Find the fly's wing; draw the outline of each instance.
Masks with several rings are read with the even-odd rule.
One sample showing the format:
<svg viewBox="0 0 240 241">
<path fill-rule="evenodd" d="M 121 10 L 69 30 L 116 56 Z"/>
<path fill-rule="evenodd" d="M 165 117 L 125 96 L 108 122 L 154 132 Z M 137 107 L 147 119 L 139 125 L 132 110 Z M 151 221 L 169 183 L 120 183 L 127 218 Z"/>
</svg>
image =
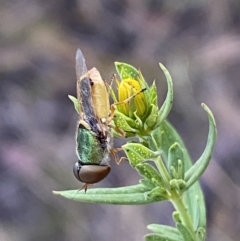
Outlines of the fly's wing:
<svg viewBox="0 0 240 241">
<path fill-rule="evenodd" d="M 85 75 L 87 78 L 87 72 L 88 72 L 85 59 L 81 50 L 79 48 L 76 53 L 76 68 L 77 84 L 77 95 L 79 102 L 81 99 L 81 95 L 80 91 L 81 91 L 80 87 L 81 77 L 82 79 Z"/>
<path fill-rule="evenodd" d="M 94 113 L 91 95 L 91 90 L 90 81 L 88 77 L 88 71 L 86 66 L 86 62 L 81 50 L 79 48 L 76 53 L 76 66 L 77 86 L 77 96 L 80 108 L 80 118 L 83 119 L 95 119 L 95 115 Z"/>
</svg>

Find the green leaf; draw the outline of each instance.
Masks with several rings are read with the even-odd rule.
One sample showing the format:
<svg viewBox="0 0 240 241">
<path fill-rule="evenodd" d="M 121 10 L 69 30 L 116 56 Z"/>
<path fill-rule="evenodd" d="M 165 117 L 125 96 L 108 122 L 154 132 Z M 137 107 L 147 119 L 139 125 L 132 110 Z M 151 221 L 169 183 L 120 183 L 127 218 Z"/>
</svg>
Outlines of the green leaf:
<svg viewBox="0 0 240 241">
<path fill-rule="evenodd" d="M 164 102 L 159 111 L 159 115 L 158 124 L 159 124 L 164 120 L 166 119 L 172 107 L 173 101 L 173 85 L 171 76 L 167 69 L 160 63 L 159 62 L 160 67 L 163 71 L 165 75 L 167 82 L 168 86 L 168 90 L 166 98 Z"/>
<path fill-rule="evenodd" d="M 142 142 L 146 143 L 145 145 L 150 149 L 154 151 L 157 151 L 162 148 L 160 147 L 161 143 L 161 138 L 160 129 L 159 127 L 157 128 L 153 131 L 152 130 L 150 134 L 149 132 L 149 136 L 147 137 L 142 138 Z M 162 154 L 164 154 L 163 152 Z"/>
<path fill-rule="evenodd" d="M 199 227 L 197 231 L 197 241 L 204 241 L 205 239 L 206 231 L 207 230 L 201 227 Z"/>
<path fill-rule="evenodd" d="M 158 107 L 156 105 L 152 104 L 151 107 L 151 112 L 147 118 L 145 122 L 145 123 L 148 127 L 152 128 L 156 125 L 158 117 Z"/>
<path fill-rule="evenodd" d="M 141 182 L 139 183 L 145 186 L 150 189 L 154 189 L 155 187 L 155 186 L 152 181 L 151 181 L 147 179 L 142 179 L 138 182 Z"/>
<path fill-rule="evenodd" d="M 136 111 L 134 112 L 133 113 L 134 117 L 136 118 L 135 121 L 136 128 L 139 129 L 143 124 L 141 118 L 137 115 L 137 111 Z"/>
<path fill-rule="evenodd" d="M 121 78 L 121 79 L 125 79 L 130 78 L 137 80 L 139 79 L 139 73 L 137 69 L 130 65 L 125 63 L 119 62 L 115 62 L 115 67 L 118 73 Z"/>
<path fill-rule="evenodd" d="M 69 95 L 68 94 L 68 98 L 73 102 L 75 110 L 78 112 L 76 113 L 80 113 L 80 107 L 78 99 L 73 96 Z"/>
<path fill-rule="evenodd" d="M 141 144 L 139 143 L 126 143 L 126 144 L 122 146 L 122 148 L 127 156 L 128 159 L 131 166 L 135 167 L 138 164 L 145 161 L 149 160 L 154 159 L 158 156 L 159 156 L 160 152 L 154 152 L 149 149 Z"/>
<path fill-rule="evenodd" d="M 164 187 L 157 187 L 159 186 L 156 187 L 150 191 L 145 193 L 146 200 L 147 199 L 158 198 L 162 198 L 162 201 L 165 200 L 169 199 L 168 198 L 167 194 L 166 189 L 162 188 Z"/>
<path fill-rule="evenodd" d="M 175 222 L 176 223 L 180 223 L 181 221 L 181 217 L 179 211 L 175 211 L 172 213 L 172 217 Z"/>
<path fill-rule="evenodd" d="M 186 184 L 184 180 L 180 179 L 171 179 L 169 183 L 171 187 L 172 191 L 174 189 L 178 191 L 178 192 L 182 192 L 183 188 L 185 191 L 185 188 Z"/>
<path fill-rule="evenodd" d="M 194 196 L 191 198 L 195 201 L 196 205 L 198 208 L 195 209 L 194 216 L 195 220 L 196 220 L 194 228 L 196 230 L 200 227 L 196 226 L 197 220 L 201 220 L 202 219 L 201 215 L 202 217 L 202 212 L 205 216 L 204 210 L 205 212 L 205 206 L 204 209 L 200 203 L 200 200 L 198 196 L 198 195 Z M 186 184 L 184 188 L 185 190 L 186 188 Z"/>
<path fill-rule="evenodd" d="M 184 167 L 183 156 L 183 152 L 180 146 L 176 141 L 169 149 L 168 154 L 168 170 L 170 171 L 172 166 L 174 168 L 176 172 L 176 176 L 171 176 L 174 178 L 183 179 L 184 177 Z"/>
<path fill-rule="evenodd" d="M 168 159 L 168 152 L 171 146 L 176 142 L 175 139 L 176 138 L 175 133 L 173 133 L 171 128 L 173 128 L 169 126 L 171 125 L 167 126 L 165 125 L 166 121 L 165 123 L 163 122 L 161 126 L 154 131 L 152 132 L 152 136 L 154 139 L 155 143 L 158 147 L 158 151 L 160 148 L 162 151 L 162 153 L 163 159 L 167 167 Z"/>
<path fill-rule="evenodd" d="M 147 226 L 147 228 L 156 234 L 160 235 L 163 238 L 165 238 L 165 240 L 170 240 L 183 241 L 183 240 L 178 230 L 175 228 L 169 226 L 156 224 L 151 224 Z"/>
<path fill-rule="evenodd" d="M 151 150 L 155 144 L 156 146 L 154 150 L 160 150 L 162 151 L 161 155 L 167 164 L 168 151 L 172 144 L 177 142 L 181 148 L 183 152 L 184 172 L 185 174 L 192 165 L 192 163 L 183 141 L 173 126 L 166 121 L 163 121 L 159 128 L 155 129 L 151 134 L 152 143 L 151 144 Z M 204 198 L 198 180 L 186 191 L 184 193 L 183 198 L 184 204 L 187 209 L 189 215 L 193 222 L 194 227 L 206 227 L 206 214 Z M 196 215 L 196 210 L 201 210 L 201 216 Z M 198 199 L 195 198 L 198 197 Z"/>
<path fill-rule="evenodd" d="M 156 106 L 158 105 L 158 102 L 157 89 L 155 81 L 154 81 L 150 87 L 149 88 L 149 97 L 150 103 Z"/>
<path fill-rule="evenodd" d="M 155 197 L 151 199 L 146 199 L 145 196 L 145 192 L 148 192 L 150 189 L 145 186 L 141 184 L 136 185 L 116 188 L 102 188 L 88 189 L 86 193 L 82 189 L 81 191 L 77 190 L 57 191 L 53 191 L 54 194 L 63 196 L 64 197 L 75 201 L 93 203 L 107 204 L 130 205 L 137 205 L 150 203 L 159 201 L 163 200 L 163 197 L 159 197 L 157 198 Z"/>
<path fill-rule="evenodd" d="M 142 88 L 147 88 L 145 89 L 149 90 L 149 86 L 147 82 L 145 80 L 140 70 L 138 70 L 139 78 L 138 80 Z M 149 98 L 150 100 L 149 95 L 149 91 L 144 91 L 144 93 L 148 93 L 146 96 L 148 101 Z"/>
<path fill-rule="evenodd" d="M 113 118 L 115 126 L 121 130 L 126 131 L 124 132 L 129 132 L 136 133 L 135 124 L 134 120 L 133 120 L 130 118 L 126 116 L 120 112 L 116 110 L 115 110 L 114 114 L 114 118 Z"/>
<path fill-rule="evenodd" d="M 145 99 L 147 103 L 147 105 L 148 109 L 150 105 L 156 102 L 157 104 L 157 89 L 156 92 L 156 96 L 155 100 L 153 100 L 151 94 L 153 94 L 153 87 L 152 90 L 150 88 L 148 84 L 145 80 L 140 70 L 138 72 L 139 76 L 138 80 L 142 88 L 146 88 L 146 92 L 145 90 L 143 93 L 145 97 Z M 147 110 L 146 115 L 148 112 Z"/>
<path fill-rule="evenodd" d="M 179 179 L 178 178 L 178 174 L 176 170 L 173 166 L 170 166 L 170 170 L 169 171 L 171 175 L 171 177 L 175 180 Z"/>
<path fill-rule="evenodd" d="M 135 167 L 141 175 L 150 180 L 156 185 L 163 187 L 163 181 L 160 175 L 154 167 L 148 163 L 142 163 L 140 164 L 139 164 Z"/>
<path fill-rule="evenodd" d="M 179 231 L 179 232 L 181 235 L 184 241 L 195 241 L 188 229 L 182 224 L 181 223 L 177 223 L 177 228 Z"/>
<path fill-rule="evenodd" d="M 145 240 L 148 241 L 182 241 L 182 239 L 177 239 L 167 238 L 159 234 L 156 234 L 152 233 L 154 234 L 149 234 L 145 235 Z"/>
<path fill-rule="evenodd" d="M 210 161 L 213 151 L 217 136 L 217 132 L 215 120 L 213 115 L 210 109 L 204 104 L 202 104 L 202 106 L 207 113 L 208 114 L 209 124 L 209 131 L 207 144 L 203 153 L 199 159 L 197 161 L 186 173 L 185 182 L 186 180 L 186 188 L 190 187 L 195 181 L 199 179 L 199 178 L 203 173 L 206 169 Z"/>
</svg>

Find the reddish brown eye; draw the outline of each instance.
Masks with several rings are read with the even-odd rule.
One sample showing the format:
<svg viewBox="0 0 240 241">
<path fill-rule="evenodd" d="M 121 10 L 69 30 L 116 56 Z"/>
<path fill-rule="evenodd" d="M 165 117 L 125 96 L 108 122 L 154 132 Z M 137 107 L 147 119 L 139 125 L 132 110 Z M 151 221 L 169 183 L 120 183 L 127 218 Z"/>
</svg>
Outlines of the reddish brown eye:
<svg viewBox="0 0 240 241">
<path fill-rule="evenodd" d="M 111 169 L 110 166 L 104 165 L 82 165 L 81 162 L 77 161 L 74 166 L 73 169 L 74 174 L 77 179 L 82 182 L 89 184 L 93 184 L 98 182 L 105 178 L 109 173 Z"/>
</svg>

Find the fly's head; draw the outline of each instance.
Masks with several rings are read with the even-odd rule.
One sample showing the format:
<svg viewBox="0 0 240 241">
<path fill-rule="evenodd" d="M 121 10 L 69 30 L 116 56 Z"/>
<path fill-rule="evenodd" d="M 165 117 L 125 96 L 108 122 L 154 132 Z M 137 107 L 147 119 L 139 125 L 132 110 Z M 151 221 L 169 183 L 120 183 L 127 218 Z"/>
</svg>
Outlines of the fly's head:
<svg viewBox="0 0 240 241">
<path fill-rule="evenodd" d="M 77 161 L 74 166 L 73 169 L 74 174 L 77 179 L 81 182 L 88 184 L 94 184 L 99 182 L 106 177 L 109 173 L 111 168 L 107 165 L 96 165 L 98 164 L 89 165 L 91 164 L 85 165 L 80 161 Z"/>
</svg>

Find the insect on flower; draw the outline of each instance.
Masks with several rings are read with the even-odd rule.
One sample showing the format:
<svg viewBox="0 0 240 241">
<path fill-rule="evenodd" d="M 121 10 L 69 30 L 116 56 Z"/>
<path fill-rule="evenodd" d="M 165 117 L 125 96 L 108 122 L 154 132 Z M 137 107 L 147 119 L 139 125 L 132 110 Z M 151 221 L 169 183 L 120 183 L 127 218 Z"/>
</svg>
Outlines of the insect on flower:
<svg viewBox="0 0 240 241">
<path fill-rule="evenodd" d="M 76 55 L 76 64 L 77 86 L 77 96 L 79 108 L 79 113 L 80 119 L 77 128 L 76 141 L 77 139 L 77 155 L 79 159 L 75 164 L 73 170 L 75 177 L 80 181 L 86 184 L 82 187 L 86 191 L 89 184 L 93 184 L 98 182 L 105 178 L 109 173 L 111 168 L 108 163 L 110 144 L 111 140 L 110 129 L 107 124 L 104 123 L 108 117 L 110 109 L 108 94 L 104 81 L 102 80 L 99 72 L 94 67 L 92 70 L 88 71 L 86 66 L 85 59 L 80 49 L 78 49 Z"/>
<path fill-rule="evenodd" d="M 142 89 L 125 100 L 110 105 L 109 100 L 109 91 L 98 70 L 95 67 L 88 71 L 86 65 L 85 59 L 80 49 L 78 49 L 76 55 L 77 92 L 78 108 L 80 118 L 77 128 L 76 140 L 77 142 L 77 155 L 79 160 L 75 164 L 73 170 L 74 174 L 77 179 L 86 184 L 81 188 L 87 190 L 88 184 L 93 184 L 98 182 L 105 178 L 109 173 L 111 169 L 109 165 L 109 153 L 111 153 L 118 165 L 124 157 L 118 160 L 116 153 L 123 148 L 111 148 L 111 128 L 112 128 L 121 135 L 124 136 L 124 132 L 119 129 L 115 126 L 110 124 L 114 117 L 115 107 L 118 105 L 126 104 L 133 98 L 146 89 Z"/>
</svg>

